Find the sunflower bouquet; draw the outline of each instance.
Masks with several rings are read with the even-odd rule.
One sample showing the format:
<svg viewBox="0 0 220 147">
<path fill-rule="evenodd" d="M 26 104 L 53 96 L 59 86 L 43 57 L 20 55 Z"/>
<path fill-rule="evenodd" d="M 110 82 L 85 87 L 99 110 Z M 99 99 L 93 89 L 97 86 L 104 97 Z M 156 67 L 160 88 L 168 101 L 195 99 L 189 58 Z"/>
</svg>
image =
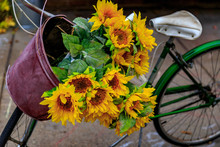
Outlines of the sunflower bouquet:
<svg viewBox="0 0 220 147">
<path fill-rule="evenodd" d="M 53 122 L 57 123 L 61 121 L 62 125 L 66 125 L 67 120 L 74 125 L 76 121 L 80 123 L 81 121 L 92 122 L 99 120 L 100 124 L 110 128 L 116 128 L 116 134 L 121 135 L 126 134 L 130 134 L 138 130 L 150 121 L 150 117 L 154 115 L 154 108 L 156 104 L 155 99 L 157 98 L 153 94 L 154 88 L 143 85 L 138 87 L 129 81 L 135 76 L 143 75 L 148 72 L 149 64 L 149 58 L 148 54 L 156 45 L 155 38 L 151 36 L 153 32 L 145 27 L 146 18 L 141 20 L 141 13 L 133 15 L 133 19 L 126 19 L 122 9 L 118 10 L 118 6 L 110 1 L 102 0 L 98 0 L 94 7 L 96 11 L 90 19 L 86 19 L 80 17 L 73 20 L 74 24 L 72 34 L 62 33 L 63 43 L 68 51 L 65 56 L 52 70 L 60 81 L 60 84 L 56 87 L 43 93 L 42 97 L 44 100 L 39 104 L 44 105 L 48 105 L 49 108 L 48 113 Z"/>
<path fill-rule="evenodd" d="M 0 0 L 0 33 L 2 33 L 6 32 L 7 29 L 12 26 L 15 26 L 15 23 L 11 15 L 10 14 L 10 8 L 8 0 Z"/>
</svg>

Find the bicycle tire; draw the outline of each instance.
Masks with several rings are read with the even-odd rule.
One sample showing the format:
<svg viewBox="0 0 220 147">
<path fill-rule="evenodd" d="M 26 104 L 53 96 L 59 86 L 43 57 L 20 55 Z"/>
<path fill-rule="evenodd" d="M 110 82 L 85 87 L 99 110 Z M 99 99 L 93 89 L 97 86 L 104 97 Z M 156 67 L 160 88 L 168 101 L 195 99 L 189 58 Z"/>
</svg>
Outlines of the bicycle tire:
<svg viewBox="0 0 220 147">
<path fill-rule="evenodd" d="M 9 146 L 13 144 L 18 145 L 21 147 L 25 147 L 33 131 L 36 124 L 36 120 L 33 119 L 26 115 L 17 107 L 16 107 L 13 113 L 7 123 L 0 137 L 0 145 L 1 147 L 5 146 Z"/>
<path fill-rule="evenodd" d="M 219 103 L 214 106 L 194 110 L 162 117 L 160 118 L 156 118 L 153 120 L 155 128 L 160 136 L 167 141 L 173 144 L 183 146 L 189 146 L 200 145 L 212 141 L 220 136 L 220 126 L 216 120 L 217 115 L 220 117 L 220 110 L 216 110 L 220 105 Z M 183 86 L 183 85 L 187 85 L 190 81 L 178 65 L 175 65 L 175 69 L 161 89 L 158 94 L 157 102 L 157 106 L 155 109 L 155 115 L 162 114 L 160 113 L 168 112 L 179 109 L 186 108 L 189 106 L 197 106 L 205 102 L 197 97 L 199 97 L 199 95 L 195 93 L 199 91 L 197 90 L 188 91 L 174 94 L 165 95 L 167 89 L 178 83 Z M 192 69 L 190 69 L 190 73 L 196 77 L 197 82 L 202 83 L 202 85 L 211 88 L 206 90 L 215 91 L 213 93 L 216 97 L 220 95 L 218 90 L 220 89 L 220 64 L 216 64 L 220 62 L 220 49 L 219 45 L 216 47 L 210 47 L 209 49 L 205 49 L 202 52 L 196 53 L 195 50 L 189 53 L 196 54 L 185 60 L 189 63 L 191 62 L 194 64 Z M 181 94 L 181 97 L 192 96 L 186 100 L 176 102 L 170 106 L 166 107 L 164 103 L 166 103 L 175 99 L 175 96 Z M 219 79 L 212 81 L 216 83 L 206 85 L 208 76 L 204 77 L 203 73 L 207 73 L 213 72 L 215 77 L 211 79 Z M 214 63 L 212 64 L 203 64 L 205 57 L 214 57 L 215 60 L 207 58 L 205 62 L 209 61 Z M 190 95 L 189 91 L 190 92 L 194 92 L 194 95 Z M 214 66 L 214 72 L 209 70 L 213 70 L 213 64 Z M 206 72 L 204 66 L 206 66 Z M 213 131 L 215 128 L 217 131 Z M 218 117 L 219 123 L 220 119 Z M 212 114 L 215 113 L 215 115 Z"/>
</svg>

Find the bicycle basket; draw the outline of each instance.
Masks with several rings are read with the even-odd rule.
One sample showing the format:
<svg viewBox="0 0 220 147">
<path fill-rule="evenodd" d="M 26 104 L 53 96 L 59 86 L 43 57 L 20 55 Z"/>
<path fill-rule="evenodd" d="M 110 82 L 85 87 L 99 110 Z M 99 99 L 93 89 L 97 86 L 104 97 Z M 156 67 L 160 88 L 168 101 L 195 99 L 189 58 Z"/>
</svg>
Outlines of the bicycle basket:
<svg viewBox="0 0 220 147">
<path fill-rule="evenodd" d="M 50 54 L 51 57 L 57 58 L 61 54 L 66 51 L 62 41 L 61 29 L 57 28 L 59 27 L 67 33 L 71 33 L 72 28 L 73 24 L 64 17 L 65 16 L 58 16 L 52 17 L 46 20 L 26 47 L 22 53 L 12 66 L 11 66 L 7 72 L 6 79 L 8 90 L 13 100 L 20 109 L 26 114 L 38 120 L 48 120 L 48 107 L 38 104 L 43 100 L 41 96 L 43 92 L 51 89 L 59 84 L 59 81 L 54 74 L 51 69 L 50 64 L 51 63 L 46 54 Z"/>
</svg>

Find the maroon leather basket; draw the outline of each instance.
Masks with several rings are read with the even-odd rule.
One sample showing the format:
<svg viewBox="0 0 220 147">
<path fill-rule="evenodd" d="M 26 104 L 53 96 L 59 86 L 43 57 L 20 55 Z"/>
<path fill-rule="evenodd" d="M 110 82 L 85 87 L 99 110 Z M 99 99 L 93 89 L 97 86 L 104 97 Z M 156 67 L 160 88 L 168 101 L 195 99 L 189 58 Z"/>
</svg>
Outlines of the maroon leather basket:
<svg viewBox="0 0 220 147">
<path fill-rule="evenodd" d="M 71 34 L 73 23 L 69 21 L 63 16 L 56 16 L 50 18 L 46 20 L 26 47 L 20 56 L 10 68 L 7 72 L 6 79 L 8 90 L 13 100 L 18 107 L 26 114 L 38 120 L 48 120 L 48 107 L 38 104 L 44 99 L 40 97 L 43 93 L 43 92 L 51 89 L 59 84 L 59 81 L 54 74 L 51 69 L 49 60 L 46 54 L 49 52 L 50 56 L 57 57 L 66 51 L 62 41 L 62 37 L 61 32 L 64 31 Z M 62 30 L 58 28 L 62 28 Z"/>
</svg>

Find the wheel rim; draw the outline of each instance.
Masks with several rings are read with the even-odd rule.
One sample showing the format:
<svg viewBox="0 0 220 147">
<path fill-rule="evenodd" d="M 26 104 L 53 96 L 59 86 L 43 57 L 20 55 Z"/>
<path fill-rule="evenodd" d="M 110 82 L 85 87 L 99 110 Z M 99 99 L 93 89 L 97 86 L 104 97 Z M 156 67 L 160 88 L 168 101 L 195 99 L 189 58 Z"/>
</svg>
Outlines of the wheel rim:
<svg viewBox="0 0 220 147">
<path fill-rule="evenodd" d="M 8 141 L 7 142 L 5 146 L 7 147 L 8 145 L 8 147 L 13 145 L 14 146 L 18 146 L 18 147 L 22 146 L 26 146 L 27 140 L 26 136 L 27 137 L 29 132 L 27 132 L 30 124 L 33 119 L 30 117 L 24 114 L 22 114 L 14 129 L 13 130 L 13 131 L 10 136 Z"/>
<path fill-rule="evenodd" d="M 218 103 L 214 106 L 210 106 L 206 108 L 191 111 L 172 115 L 163 117 L 158 119 L 159 124 L 162 132 L 162 137 L 163 136 L 171 142 L 178 144 L 187 144 L 191 145 L 196 144 L 201 144 L 208 141 L 212 140 L 220 135 L 220 104 Z M 196 78 L 197 82 L 207 89 L 206 90 L 210 92 L 213 97 L 218 98 L 220 95 L 220 53 L 219 49 L 218 49 L 197 57 L 192 61 L 193 68 L 189 70 L 192 75 Z M 182 108 L 188 108 L 194 106 L 198 106 L 206 103 L 206 99 L 202 98 L 203 96 L 200 91 L 196 90 L 186 92 L 182 92 L 177 94 L 164 95 L 160 102 L 160 106 L 159 113 L 163 113 L 168 112 Z M 169 84 L 168 88 L 177 86 L 178 85 L 188 85 L 192 84 L 191 80 L 188 78 L 184 72 L 180 71 L 176 75 Z M 179 97 L 188 97 L 187 99 L 167 106 L 163 106 L 163 104 L 176 99 L 177 95 Z"/>
</svg>

